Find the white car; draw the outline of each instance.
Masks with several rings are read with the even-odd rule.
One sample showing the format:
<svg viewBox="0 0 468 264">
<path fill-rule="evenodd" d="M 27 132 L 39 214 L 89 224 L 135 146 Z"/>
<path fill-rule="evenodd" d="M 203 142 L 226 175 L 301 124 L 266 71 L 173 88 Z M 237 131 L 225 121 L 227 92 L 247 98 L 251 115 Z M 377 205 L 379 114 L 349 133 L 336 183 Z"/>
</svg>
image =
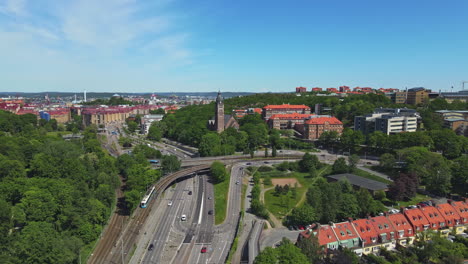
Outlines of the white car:
<svg viewBox="0 0 468 264">
<path fill-rule="evenodd" d="M 186 215 L 185 214 L 181 216 L 181 221 L 186 221 Z"/>
<path fill-rule="evenodd" d="M 169 201 L 168 204 L 168 206 L 172 206 L 172 201 Z"/>
</svg>

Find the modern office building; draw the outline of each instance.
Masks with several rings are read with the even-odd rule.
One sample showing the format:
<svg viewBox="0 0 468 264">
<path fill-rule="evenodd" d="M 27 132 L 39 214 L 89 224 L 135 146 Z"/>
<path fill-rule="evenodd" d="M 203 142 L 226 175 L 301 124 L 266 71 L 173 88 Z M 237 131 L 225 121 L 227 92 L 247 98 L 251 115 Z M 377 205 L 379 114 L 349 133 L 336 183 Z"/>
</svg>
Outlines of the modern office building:
<svg viewBox="0 0 468 264">
<path fill-rule="evenodd" d="M 406 132 L 415 132 L 417 128 L 418 118 L 420 118 L 419 114 L 413 109 L 408 109 L 404 108 L 400 109 L 384 108 L 378 108 L 374 110 L 374 113 L 364 116 L 356 116 L 354 122 L 354 128 L 356 131 L 360 131 L 366 134 L 371 133 L 375 131 L 380 131 L 388 135 L 397 133 Z"/>
</svg>

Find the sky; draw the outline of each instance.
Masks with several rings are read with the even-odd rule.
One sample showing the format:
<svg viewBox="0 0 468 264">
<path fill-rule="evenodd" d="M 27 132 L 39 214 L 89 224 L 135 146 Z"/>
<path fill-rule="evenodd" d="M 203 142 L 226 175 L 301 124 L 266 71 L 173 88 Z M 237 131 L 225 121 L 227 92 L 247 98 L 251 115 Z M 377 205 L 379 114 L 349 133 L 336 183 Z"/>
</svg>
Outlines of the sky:
<svg viewBox="0 0 468 264">
<path fill-rule="evenodd" d="M 265 92 L 293 92 L 297 86 L 313 87 L 364 86 L 402 89 L 421 86 L 434 90 L 460 90 L 462 80 L 468 81 L 468 0 L 394 0 L 390 1 L 368 0 L 293 0 L 289 1 L 269 0 L 144 0 L 0 0 L 0 92 L 40 92 L 44 91 L 81 92 L 204 92 L 216 91 Z"/>
</svg>

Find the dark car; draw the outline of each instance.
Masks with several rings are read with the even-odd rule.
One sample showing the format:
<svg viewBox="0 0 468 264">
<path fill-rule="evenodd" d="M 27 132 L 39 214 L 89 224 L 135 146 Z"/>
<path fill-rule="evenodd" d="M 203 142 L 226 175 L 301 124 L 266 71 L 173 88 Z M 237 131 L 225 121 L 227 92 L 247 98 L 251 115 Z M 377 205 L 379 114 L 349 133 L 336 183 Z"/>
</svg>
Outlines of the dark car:
<svg viewBox="0 0 468 264">
<path fill-rule="evenodd" d="M 192 191 L 190 191 L 189 190 L 188 195 L 192 195 Z"/>
<path fill-rule="evenodd" d="M 148 248 L 149 252 L 150 251 L 154 249 L 154 245 L 152 244 L 150 244 L 150 246 Z"/>
<path fill-rule="evenodd" d="M 209 210 L 208 213 L 209 215 L 213 215 L 213 210 Z"/>
<path fill-rule="evenodd" d="M 268 161 L 264 161 L 264 164 L 269 164 L 269 162 Z"/>
</svg>

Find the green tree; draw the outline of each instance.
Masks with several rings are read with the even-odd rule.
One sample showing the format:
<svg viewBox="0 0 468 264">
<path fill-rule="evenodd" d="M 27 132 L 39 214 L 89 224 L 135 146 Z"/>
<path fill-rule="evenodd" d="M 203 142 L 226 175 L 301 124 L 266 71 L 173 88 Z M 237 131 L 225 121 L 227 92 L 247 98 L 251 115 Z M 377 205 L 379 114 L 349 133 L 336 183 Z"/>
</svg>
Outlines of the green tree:
<svg viewBox="0 0 468 264">
<path fill-rule="evenodd" d="M 225 168 L 224 164 L 218 161 L 214 161 L 216 162 L 213 162 L 210 168 L 210 171 L 213 178 L 215 182 L 219 183 L 224 181 L 228 178 L 228 174 Z"/>
<path fill-rule="evenodd" d="M 134 121 L 131 121 L 127 122 L 127 125 L 129 132 L 134 133 L 138 128 L 138 124 Z"/>
<path fill-rule="evenodd" d="M 309 172 L 313 169 L 318 168 L 320 167 L 320 163 L 316 155 L 312 155 L 307 152 L 307 153 L 304 154 L 302 158 L 299 162 L 298 165 L 299 165 L 299 169 L 303 172 Z"/>
<path fill-rule="evenodd" d="M 167 173 L 174 172 L 180 169 L 181 165 L 181 161 L 176 157 L 178 156 L 170 155 L 164 155 L 161 162 L 161 165 L 163 173 Z"/>
<path fill-rule="evenodd" d="M 323 257 L 324 253 L 324 247 L 320 245 L 317 237 L 312 233 L 309 234 L 311 235 L 307 238 L 299 239 L 297 242 L 297 247 L 302 250 L 300 251 L 305 255 L 306 255 L 310 263 L 318 263 L 321 258 Z"/>
<path fill-rule="evenodd" d="M 393 168 L 395 164 L 396 160 L 394 155 L 389 153 L 385 153 L 381 155 L 379 160 L 380 166 L 381 167 L 386 170 L 388 171 L 392 169 L 394 169 Z"/>
<path fill-rule="evenodd" d="M 346 163 L 346 160 L 342 157 L 341 157 L 337 159 L 332 166 L 332 173 L 335 174 L 347 173 L 349 169 L 349 168 Z"/>
<path fill-rule="evenodd" d="M 288 214 L 287 221 L 288 225 L 308 225 L 308 224 L 316 222 L 318 219 L 314 209 L 311 206 L 307 205 L 303 205 L 303 206 L 296 208 L 294 208 L 290 214 L 289 216 Z"/>
<path fill-rule="evenodd" d="M 352 171 L 356 169 L 358 163 L 359 163 L 360 158 L 357 154 L 353 154 L 348 157 L 349 171 Z"/>
<path fill-rule="evenodd" d="M 204 157 L 209 156 L 214 156 L 219 154 L 215 151 L 220 149 L 221 142 L 218 134 L 214 133 L 208 133 L 202 137 L 199 147 L 199 150 L 200 156 Z"/>
<path fill-rule="evenodd" d="M 162 137 L 162 133 L 163 134 L 157 122 L 153 122 L 148 130 L 148 133 L 147 138 L 154 141 L 160 141 Z"/>
</svg>

